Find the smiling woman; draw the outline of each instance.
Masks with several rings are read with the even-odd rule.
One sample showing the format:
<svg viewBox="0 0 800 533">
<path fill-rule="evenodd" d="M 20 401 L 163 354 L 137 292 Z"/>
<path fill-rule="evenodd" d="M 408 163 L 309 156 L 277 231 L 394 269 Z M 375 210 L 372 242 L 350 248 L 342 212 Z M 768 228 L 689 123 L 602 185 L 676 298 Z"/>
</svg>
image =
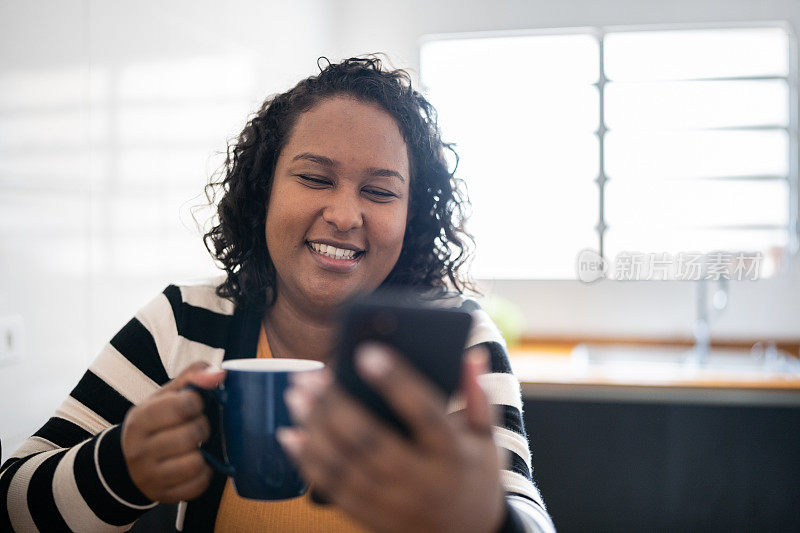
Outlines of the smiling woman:
<svg viewBox="0 0 800 533">
<path fill-rule="evenodd" d="M 357 531 L 364 527 L 379 531 L 552 531 L 552 523 L 531 477 L 531 457 L 522 419 L 519 383 L 512 374 L 502 338 L 483 310 L 462 295 L 469 284 L 463 272 L 469 238 L 463 229 L 466 200 L 447 165 L 433 107 L 413 88 L 405 71 L 388 71 L 373 57 L 331 64 L 285 93 L 267 99 L 231 147 L 220 179 L 209 184 L 210 199 L 219 191 L 218 216 L 204 241 L 225 272 L 224 277 L 193 284 L 171 285 L 147 305 L 110 341 L 54 416 L 3 465 L 0 480 L 0 530 L 115 530 L 131 524 L 159 503 L 179 503 L 174 527 L 188 531 Z M 298 428 L 281 432 L 280 441 L 309 483 L 330 499 L 332 506 L 318 506 L 307 495 L 287 501 L 256 502 L 239 498 L 229 480 L 207 467 L 197 446 L 220 455 L 219 421 L 213 413 L 205 414 L 199 394 L 186 386 L 214 388 L 225 376 L 217 367 L 223 360 L 259 357 L 287 357 L 331 362 L 334 350 L 337 313 L 349 298 L 386 286 L 415 289 L 436 305 L 461 308 L 474 314 L 458 396 L 451 402 L 395 354 L 377 345 L 357 354 L 358 371 L 412 429 L 409 438 L 400 435 L 347 395 L 324 373 L 291 389 L 285 398 Z"/>
<path fill-rule="evenodd" d="M 391 115 L 375 104 L 362 102 L 349 95 L 329 97 L 300 116 L 277 162 L 266 217 L 266 244 L 276 272 L 276 299 L 290 298 L 332 310 L 357 292 L 372 292 L 387 278 L 401 253 L 407 218 L 409 189 L 409 164 L 406 145 L 399 127 Z"/>
<path fill-rule="evenodd" d="M 312 187 L 328 188 L 341 193 L 340 178 L 371 177 L 375 180 L 362 185 L 362 197 L 392 204 L 407 202 L 407 217 L 401 253 L 382 284 L 426 289 L 450 286 L 460 292 L 470 286 L 462 270 L 468 260 L 470 238 L 462 229 L 468 203 L 461 182 L 455 178 L 445 159 L 445 152 L 453 149 L 441 139 L 434 107 L 412 87 L 408 74 L 401 70 L 385 70 L 378 58 L 349 59 L 338 64 L 328 64 L 319 75 L 302 81 L 291 90 L 268 98 L 229 149 L 222 178 L 207 185 L 209 200 L 221 195 L 218 205 L 219 223 L 205 235 L 206 245 L 228 274 L 217 294 L 241 304 L 270 302 L 275 297 L 276 271 L 263 234 L 251 230 L 264 225 L 270 191 L 281 176 L 277 164 L 297 164 L 294 178 Z M 325 134 L 330 137 L 323 149 L 335 151 L 330 154 L 299 147 L 317 141 Z M 295 144 L 291 157 L 285 151 L 288 142 Z M 311 131 L 308 122 L 314 121 L 317 131 Z M 406 198 L 396 196 L 405 189 Z M 328 99 L 342 103 L 333 106 Z"/>
</svg>

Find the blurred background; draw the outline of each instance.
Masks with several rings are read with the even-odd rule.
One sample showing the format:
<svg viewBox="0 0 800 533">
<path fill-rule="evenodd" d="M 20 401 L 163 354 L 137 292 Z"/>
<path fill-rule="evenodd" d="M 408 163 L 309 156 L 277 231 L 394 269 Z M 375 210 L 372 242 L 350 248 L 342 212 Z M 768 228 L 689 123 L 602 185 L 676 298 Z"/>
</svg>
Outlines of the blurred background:
<svg viewBox="0 0 800 533">
<path fill-rule="evenodd" d="M 220 165 L 226 145 L 265 98 L 318 71 L 317 57 L 336 59 L 384 51 L 394 66 L 406 68 L 439 110 L 441 128 L 461 156 L 457 174 L 469 185 L 474 213 L 470 227 L 478 244 L 473 273 L 479 278 L 483 302 L 504 330 L 522 384 L 536 479 L 560 530 L 715 529 L 800 529 L 800 489 L 800 261 L 798 257 L 798 48 L 800 5 L 796 0 L 610 0 L 204 1 L 0 0 L 0 434 L 4 459 L 49 417 L 105 342 L 144 304 L 171 282 L 216 275 L 192 214 L 205 223 L 203 185 Z"/>
</svg>

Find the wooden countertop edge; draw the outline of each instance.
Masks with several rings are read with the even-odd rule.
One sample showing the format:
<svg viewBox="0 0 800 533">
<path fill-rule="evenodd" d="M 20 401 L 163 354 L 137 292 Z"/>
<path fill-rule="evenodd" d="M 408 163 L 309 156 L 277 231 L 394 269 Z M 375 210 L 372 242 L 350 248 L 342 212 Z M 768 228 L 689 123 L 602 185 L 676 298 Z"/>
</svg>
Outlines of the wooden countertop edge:
<svg viewBox="0 0 800 533">
<path fill-rule="evenodd" d="M 705 405 L 759 407 L 800 407 L 800 389 L 789 390 L 783 389 L 757 389 L 714 387 L 685 387 L 673 386 L 657 387 L 640 385 L 618 386 L 599 384 L 579 384 L 537 383 L 521 382 L 522 397 L 528 401 L 544 400 L 549 401 L 573 401 L 654 404 Z"/>
<path fill-rule="evenodd" d="M 629 380 L 573 379 L 534 379 L 517 375 L 522 385 L 537 386 L 541 385 L 552 386 L 569 386 L 632 388 L 665 389 L 681 388 L 690 389 L 718 389 L 741 390 L 795 391 L 800 393 L 800 379 L 788 381 L 776 380 L 751 381 L 711 380 L 686 380 L 664 381 Z"/>
<path fill-rule="evenodd" d="M 737 391 L 768 391 L 792 393 L 800 392 L 800 378 L 780 378 L 732 379 L 721 376 L 716 379 L 711 371 L 704 376 L 685 378 L 666 378 L 662 379 L 640 378 L 634 376 L 610 377 L 602 375 L 610 370 L 592 369 L 590 375 L 570 367 L 570 353 L 577 342 L 564 340 L 557 342 L 549 339 L 538 342 L 526 340 L 510 350 L 512 368 L 522 360 L 529 364 L 538 360 L 547 366 L 541 374 L 531 375 L 536 370 L 520 372 L 517 375 L 524 387 L 560 387 L 564 388 L 591 387 L 601 391 L 603 387 L 624 389 L 635 388 L 674 390 L 678 388 L 698 390 L 707 389 Z M 554 372 L 553 365 L 558 366 Z"/>
</svg>

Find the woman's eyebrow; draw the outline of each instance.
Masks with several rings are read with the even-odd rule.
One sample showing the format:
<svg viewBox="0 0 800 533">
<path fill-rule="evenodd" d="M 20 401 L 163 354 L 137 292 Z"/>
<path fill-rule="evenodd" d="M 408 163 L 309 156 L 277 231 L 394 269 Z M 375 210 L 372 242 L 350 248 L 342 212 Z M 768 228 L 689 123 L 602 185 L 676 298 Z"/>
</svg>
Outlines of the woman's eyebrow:
<svg viewBox="0 0 800 533">
<path fill-rule="evenodd" d="M 398 178 L 401 182 L 405 183 L 405 178 L 398 172 L 393 170 L 381 168 L 368 168 L 366 171 L 367 174 L 371 176 L 382 177 L 394 177 Z"/>
<path fill-rule="evenodd" d="M 306 160 L 326 167 L 335 168 L 340 166 L 338 162 L 328 157 L 308 152 L 304 152 L 293 157 L 291 161 Z M 390 169 L 369 167 L 371 168 L 366 169 L 366 174 L 377 177 L 397 177 L 401 182 L 405 183 L 405 178 L 398 172 Z"/>
<path fill-rule="evenodd" d="M 300 160 L 306 160 L 328 167 L 337 167 L 339 164 L 332 159 L 321 155 L 320 155 L 307 152 L 296 155 L 292 160 L 293 162 Z"/>
</svg>

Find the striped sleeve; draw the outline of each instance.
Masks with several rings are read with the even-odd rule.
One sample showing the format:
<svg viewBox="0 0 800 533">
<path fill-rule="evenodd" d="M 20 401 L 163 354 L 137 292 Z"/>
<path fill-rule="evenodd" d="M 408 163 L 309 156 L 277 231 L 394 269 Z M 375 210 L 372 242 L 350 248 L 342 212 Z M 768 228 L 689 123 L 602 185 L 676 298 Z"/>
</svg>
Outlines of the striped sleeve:
<svg viewBox="0 0 800 533">
<path fill-rule="evenodd" d="M 503 452 L 505 462 L 501 477 L 510 511 L 516 513 L 520 525 L 528 532 L 554 532 L 555 529 L 539 491 L 533 480 L 532 458 L 522 416 L 522 402 L 519 382 L 512 372 L 505 347 L 498 342 L 489 341 L 482 344 L 489 350 L 491 364 L 490 371 L 479 378 L 490 403 L 497 406 L 499 425 L 494 427 L 494 439 L 499 451 Z"/>
<path fill-rule="evenodd" d="M 533 480 L 532 458 L 523 419 L 521 391 L 519 381 L 513 373 L 503 337 L 487 313 L 474 300 L 464 299 L 457 305 L 460 309 L 470 312 L 473 317 L 473 324 L 467 342 L 468 347 L 485 346 L 490 355 L 489 373 L 480 376 L 479 380 L 487 396 L 488 402 L 496 407 L 499 424 L 494 427 L 493 436 L 502 460 L 501 481 L 505 490 L 509 512 L 514 514 L 517 519 L 511 522 L 520 526 L 513 531 L 540 532 L 554 532 L 555 528 L 539 491 Z M 456 397 L 448 408 L 452 412 L 463 409 L 463 399 Z"/>
<path fill-rule="evenodd" d="M 176 344 L 179 318 L 174 312 L 181 308 L 172 304 L 169 298 L 180 297 L 180 289 L 170 286 L 138 312 L 104 347 L 55 414 L 0 467 L 0 531 L 125 531 L 145 511 L 156 505 L 145 497 L 131 480 L 121 449 L 121 425 L 128 410 L 169 380 L 164 361 Z"/>
</svg>

